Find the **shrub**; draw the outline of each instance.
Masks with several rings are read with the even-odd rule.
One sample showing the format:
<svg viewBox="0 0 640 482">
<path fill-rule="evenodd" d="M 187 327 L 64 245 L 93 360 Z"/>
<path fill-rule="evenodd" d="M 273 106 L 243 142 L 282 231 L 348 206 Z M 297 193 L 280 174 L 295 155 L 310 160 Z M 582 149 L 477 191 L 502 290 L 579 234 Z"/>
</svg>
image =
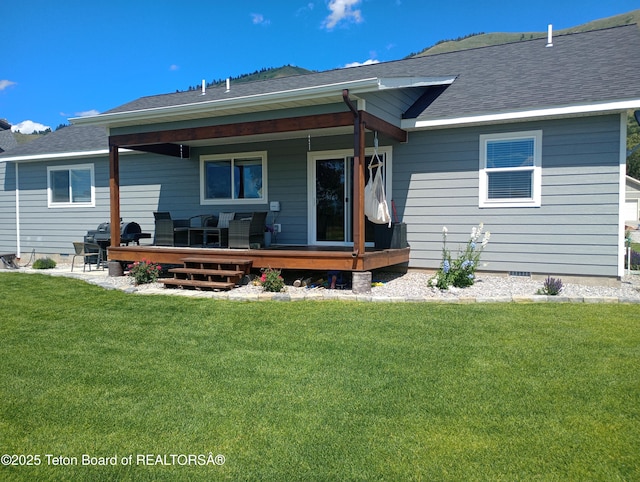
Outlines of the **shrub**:
<svg viewBox="0 0 640 482">
<path fill-rule="evenodd" d="M 443 227 L 443 238 L 442 261 L 440 267 L 434 276 L 429 281 L 429 286 L 434 286 L 440 289 L 446 289 L 450 286 L 463 288 L 473 285 L 475 281 L 475 273 L 483 250 L 488 243 L 490 236 L 490 232 L 483 232 L 484 226 L 481 222 L 477 227 L 473 226 L 470 238 L 466 245 L 465 250 L 460 252 L 457 259 L 452 260 L 451 255 L 446 245 L 448 229 Z M 482 236 L 482 242 L 478 242 Z"/>
<path fill-rule="evenodd" d="M 561 279 L 556 279 L 549 276 L 544 282 L 542 288 L 538 290 L 538 294 L 555 296 L 559 294 L 563 288 L 563 284 Z"/>
<path fill-rule="evenodd" d="M 36 269 L 51 269 L 56 267 L 56 263 L 53 259 L 49 258 L 41 258 L 36 260 L 33 264 L 33 268 Z"/>
<path fill-rule="evenodd" d="M 284 280 L 281 275 L 281 271 L 269 268 L 267 268 L 262 270 L 262 274 L 260 278 L 260 283 L 262 286 L 264 291 L 273 292 L 281 292 L 284 287 Z"/>
<path fill-rule="evenodd" d="M 133 277 L 136 285 L 150 283 L 156 281 L 161 273 L 162 267 L 159 265 L 150 261 L 144 260 L 128 264 L 129 276 Z"/>
</svg>

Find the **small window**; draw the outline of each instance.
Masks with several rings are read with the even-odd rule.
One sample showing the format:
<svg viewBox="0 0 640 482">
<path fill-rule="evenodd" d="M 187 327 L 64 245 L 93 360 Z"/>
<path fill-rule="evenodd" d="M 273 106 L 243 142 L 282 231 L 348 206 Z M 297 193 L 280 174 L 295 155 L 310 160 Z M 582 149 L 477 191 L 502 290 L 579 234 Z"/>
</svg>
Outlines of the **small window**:
<svg viewBox="0 0 640 482">
<path fill-rule="evenodd" d="M 94 171 L 93 164 L 84 164 L 84 165 L 47 167 L 48 183 L 48 207 L 91 207 L 95 206 L 95 194 Z"/>
<path fill-rule="evenodd" d="M 266 152 L 259 152 L 217 156 L 201 156 L 201 204 L 217 204 L 266 202 L 267 197 L 266 188 Z"/>
<path fill-rule="evenodd" d="M 537 207 L 541 206 L 541 151 L 542 131 L 537 131 L 523 132 L 480 136 L 479 207 L 515 207 L 520 206 Z"/>
</svg>

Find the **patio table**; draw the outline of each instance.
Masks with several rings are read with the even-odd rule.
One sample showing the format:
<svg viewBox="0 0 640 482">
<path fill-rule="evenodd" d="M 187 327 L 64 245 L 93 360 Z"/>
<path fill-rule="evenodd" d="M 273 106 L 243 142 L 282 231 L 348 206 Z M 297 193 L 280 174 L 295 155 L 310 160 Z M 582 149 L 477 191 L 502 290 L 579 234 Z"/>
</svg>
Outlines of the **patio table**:
<svg viewBox="0 0 640 482">
<path fill-rule="evenodd" d="M 188 230 L 188 245 L 192 246 L 196 244 L 194 237 L 198 235 L 202 235 L 202 247 L 206 247 L 210 244 L 215 245 L 218 247 L 226 247 L 228 244 L 228 228 L 208 227 L 190 227 Z M 214 242 L 209 243 L 209 236 L 213 236 Z"/>
</svg>

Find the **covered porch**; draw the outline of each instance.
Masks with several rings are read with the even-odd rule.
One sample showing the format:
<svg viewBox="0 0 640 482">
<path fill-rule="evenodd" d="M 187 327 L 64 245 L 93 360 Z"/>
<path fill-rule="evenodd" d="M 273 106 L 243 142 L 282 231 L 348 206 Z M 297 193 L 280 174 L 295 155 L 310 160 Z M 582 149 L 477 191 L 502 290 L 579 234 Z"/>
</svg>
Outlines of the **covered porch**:
<svg viewBox="0 0 640 482">
<path fill-rule="evenodd" d="M 303 244 L 273 246 L 265 249 L 239 249 L 163 246 L 121 246 L 120 232 L 113 230 L 107 260 L 117 262 L 139 261 L 144 259 L 167 264 L 180 264 L 184 258 L 207 256 L 221 258 L 251 260 L 253 268 L 366 271 L 409 262 L 409 248 L 404 246 L 394 249 L 375 249 L 366 242 L 364 204 L 366 159 L 365 131 L 370 130 L 391 143 L 407 142 L 407 132 L 357 106 L 350 100 L 348 88 L 342 91 L 342 109 L 336 112 L 200 126 L 149 131 L 149 124 L 143 132 L 116 130 L 109 138 L 110 225 L 119 225 L 121 218 L 120 195 L 120 150 L 125 149 L 174 157 L 180 159 L 190 159 L 192 147 L 221 144 L 241 145 L 277 139 L 300 139 L 312 134 L 317 137 L 353 133 L 353 166 L 348 177 L 352 184 L 350 211 L 352 216 L 351 239 L 345 244 L 333 246 L 314 243 L 312 239 Z"/>
</svg>

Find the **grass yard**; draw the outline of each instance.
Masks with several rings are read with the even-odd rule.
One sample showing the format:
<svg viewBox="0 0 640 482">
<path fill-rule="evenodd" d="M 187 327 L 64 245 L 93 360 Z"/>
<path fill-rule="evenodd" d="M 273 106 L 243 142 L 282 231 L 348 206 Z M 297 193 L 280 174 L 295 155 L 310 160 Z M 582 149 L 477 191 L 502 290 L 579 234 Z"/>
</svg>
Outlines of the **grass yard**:
<svg viewBox="0 0 640 482">
<path fill-rule="evenodd" d="M 0 480 L 526 480 L 640 480 L 640 311 L 637 305 L 541 304 L 396 304 L 341 302 L 234 302 L 166 296 L 140 296 L 105 290 L 79 281 L 42 275 L 0 274 L 0 454 L 17 454 L 0 465 Z"/>
</svg>

